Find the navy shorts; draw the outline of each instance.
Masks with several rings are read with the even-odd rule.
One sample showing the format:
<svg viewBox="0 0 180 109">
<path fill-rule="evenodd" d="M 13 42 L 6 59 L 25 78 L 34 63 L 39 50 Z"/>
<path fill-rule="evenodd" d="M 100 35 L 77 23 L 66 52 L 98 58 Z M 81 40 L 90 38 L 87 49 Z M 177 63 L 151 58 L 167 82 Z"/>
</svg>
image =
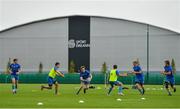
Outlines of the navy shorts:
<svg viewBox="0 0 180 109">
<path fill-rule="evenodd" d="M 90 84 L 90 81 L 81 81 L 81 84 L 87 85 Z"/>
<path fill-rule="evenodd" d="M 114 87 L 114 85 L 117 85 L 122 83 L 118 81 L 109 81 L 109 85 L 110 83 L 111 87 Z"/>
<path fill-rule="evenodd" d="M 143 85 L 144 84 L 144 80 L 136 79 L 135 78 L 135 83 L 138 84 Z"/>
<path fill-rule="evenodd" d="M 48 85 L 51 86 L 57 82 L 56 79 L 52 78 L 53 77 L 48 77 Z"/>
<path fill-rule="evenodd" d="M 11 75 L 11 79 L 19 80 L 19 76 L 17 75 Z"/>
<path fill-rule="evenodd" d="M 175 79 L 166 79 L 165 82 L 167 82 L 171 85 L 175 85 Z"/>
</svg>

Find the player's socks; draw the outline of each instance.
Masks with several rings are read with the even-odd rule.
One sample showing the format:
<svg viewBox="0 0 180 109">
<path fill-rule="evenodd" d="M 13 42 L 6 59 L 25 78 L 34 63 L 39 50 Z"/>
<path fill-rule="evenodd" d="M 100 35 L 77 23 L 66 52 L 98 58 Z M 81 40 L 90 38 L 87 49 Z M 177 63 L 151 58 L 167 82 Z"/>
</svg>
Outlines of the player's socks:
<svg viewBox="0 0 180 109">
<path fill-rule="evenodd" d="M 121 86 L 119 86 L 118 93 L 122 93 L 123 89 L 123 87 Z"/>
<path fill-rule="evenodd" d="M 17 93 L 16 92 L 16 87 L 13 83 L 12 88 L 13 94 Z"/>
<path fill-rule="evenodd" d="M 174 92 L 176 92 L 176 88 L 174 86 L 173 90 L 174 88 Z"/>
<path fill-rule="evenodd" d="M 15 91 L 16 87 L 13 83 L 12 88 L 13 91 L 14 89 Z"/>
<path fill-rule="evenodd" d="M 138 91 L 141 93 L 139 94 L 143 94 L 143 91 L 142 90 L 138 88 Z"/>
<path fill-rule="evenodd" d="M 142 88 L 142 94 L 146 93 L 145 92 L 145 90 L 143 86 Z"/>
<path fill-rule="evenodd" d="M 84 95 L 86 92 L 86 87 L 84 90 Z"/>
<path fill-rule="evenodd" d="M 55 95 L 58 95 L 58 91 L 59 90 L 55 89 Z"/>
<path fill-rule="evenodd" d="M 110 87 L 109 89 L 108 96 L 110 94 L 113 88 L 114 87 Z"/>
<path fill-rule="evenodd" d="M 82 87 L 80 87 L 80 88 L 76 94 L 78 95 L 79 93 L 82 89 Z"/>
<path fill-rule="evenodd" d="M 17 89 L 18 88 L 16 83 L 15 88 Z"/>
<path fill-rule="evenodd" d="M 172 96 L 171 92 L 168 92 L 168 95 L 171 96 Z"/>
<path fill-rule="evenodd" d="M 95 89 L 95 86 L 90 86 L 89 89 Z"/>
<path fill-rule="evenodd" d="M 173 95 L 171 93 L 168 87 L 167 89 L 168 95 L 171 96 Z"/>
<path fill-rule="evenodd" d="M 128 87 L 124 87 L 121 89 L 130 89 Z"/>
</svg>

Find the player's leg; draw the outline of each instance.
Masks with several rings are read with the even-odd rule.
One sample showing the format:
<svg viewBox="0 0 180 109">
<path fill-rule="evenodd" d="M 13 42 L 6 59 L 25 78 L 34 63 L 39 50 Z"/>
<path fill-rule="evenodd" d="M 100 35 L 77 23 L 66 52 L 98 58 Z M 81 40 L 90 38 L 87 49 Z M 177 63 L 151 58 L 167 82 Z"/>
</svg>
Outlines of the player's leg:
<svg viewBox="0 0 180 109">
<path fill-rule="evenodd" d="M 117 82 L 116 80 L 115 85 L 119 86 L 118 91 L 119 96 L 120 95 L 124 95 L 123 92 L 123 83 L 122 83 L 118 81 Z"/>
<path fill-rule="evenodd" d="M 44 86 L 44 85 L 41 86 L 41 90 L 46 89 L 52 89 L 52 87 L 54 83 L 53 84 L 53 79 L 49 77 L 48 78 L 48 86 Z"/>
<path fill-rule="evenodd" d="M 110 94 L 114 87 L 114 82 L 109 82 L 110 86 L 108 93 L 108 96 Z"/>
<path fill-rule="evenodd" d="M 15 78 L 12 74 L 11 76 L 12 84 L 12 91 L 14 95 L 16 92 L 16 91 Z"/>
<path fill-rule="evenodd" d="M 89 89 L 89 85 L 90 83 L 89 82 L 85 82 L 84 87 L 84 92 L 85 94 L 87 89 L 88 90 Z"/>
<path fill-rule="evenodd" d="M 145 89 L 143 83 L 141 83 L 141 85 L 143 96 L 145 92 Z"/>
<path fill-rule="evenodd" d="M 16 76 L 15 79 L 15 87 L 17 91 L 18 87 L 19 76 Z"/>
<path fill-rule="evenodd" d="M 169 96 L 171 96 L 172 95 L 169 88 L 169 81 L 166 80 L 165 83 L 165 87 L 167 91 Z"/>
<path fill-rule="evenodd" d="M 141 93 L 139 94 L 143 94 L 143 89 L 142 91 L 140 83 L 136 81 L 135 85 L 136 89 L 139 89 L 137 90 Z"/>
<path fill-rule="evenodd" d="M 15 88 L 18 89 L 18 80 L 15 80 Z"/>
<path fill-rule="evenodd" d="M 82 81 L 79 89 L 77 93 L 75 94 L 78 95 L 83 88 L 84 83 Z"/>
<path fill-rule="evenodd" d="M 54 84 L 55 86 L 55 93 L 57 96 L 58 92 L 58 88 L 59 86 L 57 81 L 56 80 Z"/>
<path fill-rule="evenodd" d="M 144 85 L 144 81 L 142 80 L 138 82 L 140 83 L 139 84 L 142 90 L 142 95 L 144 95 L 145 91 Z"/>
<path fill-rule="evenodd" d="M 176 80 L 171 80 L 170 85 L 174 92 L 176 92 L 175 81 Z"/>
<path fill-rule="evenodd" d="M 41 89 L 41 90 L 46 89 L 52 89 L 52 84 L 48 84 L 48 86 L 43 86 L 42 84 Z"/>
</svg>

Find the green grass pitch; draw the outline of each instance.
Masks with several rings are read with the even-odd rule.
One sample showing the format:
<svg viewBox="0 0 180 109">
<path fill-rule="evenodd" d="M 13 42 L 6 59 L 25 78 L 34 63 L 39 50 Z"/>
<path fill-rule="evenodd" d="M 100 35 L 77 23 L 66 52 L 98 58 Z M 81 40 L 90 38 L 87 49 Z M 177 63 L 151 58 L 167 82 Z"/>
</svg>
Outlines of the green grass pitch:
<svg viewBox="0 0 180 109">
<path fill-rule="evenodd" d="M 177 92 L 172 94 L 174 95 L 172 96 L 167 96 L 166 90 L 162 90 L 162 85 L 145 85 L 146 91 L 145 95 L 143 96 L 139 94 L 137 90 L 132 89 L 126 90 L 124 92 L 125 96 L 118 96 L 117 93 L 117 88 L 112 92 L 110 96 L 107 96 L 106 94 L 108 90 L 104 88 L 104 85 L 98 85 L 100 84 L 94 85 L 99 88 L 97 89 L 92 89 L 87 91 L 87 94 L 83 94 L 82 91 L 79 95 L 75 95 L 75 94 L 78 89 L 79 85 L 77 84 L 64 84 L 60 85 L 59 92 L 61 93 L 58 95 L 54 95 L 54 90 L 47 90 L 41 91 L 40 88 L 40 84 L 20 84 L 19 87 L 18 92 L 15 96 L 11 92 L 11 84 L 0 84 L 0 108 L 21 108 L 19 107 L 26 108 L 116 108 L 140 108 L 138 107 L 145 108 L 180 108 L 180 86 L 177 86 Z M 40 102 L 44 104 L 42 105 L 38 105 L 36 104 Z M 84 101 L 84 103 L 79 103 L 80 100 Z M 117 99 L 121 99 L 121 101 L 117 101 Z M 145 100 L 144 100 L 140 98 L 145 98 Z M 130 87 L 132 86 L 127 86 Z"/>
</svg>

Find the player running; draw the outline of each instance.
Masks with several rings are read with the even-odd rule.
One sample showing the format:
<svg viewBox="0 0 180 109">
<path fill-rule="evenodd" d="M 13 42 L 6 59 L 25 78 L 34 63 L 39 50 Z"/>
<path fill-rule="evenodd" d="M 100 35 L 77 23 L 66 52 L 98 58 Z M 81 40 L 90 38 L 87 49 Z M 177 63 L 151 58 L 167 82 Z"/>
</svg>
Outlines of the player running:
<svg viewBox="0 0 180 109">
<path fill-rule="evenodd" d="M 114 86 L 119 86 L 118 94 L 123 96 L 125 94 L 122 93 L 123 89 L 127 89 L 129 89 L 125 87 L 123 88 L 123 83 L 122 83 L 117 80 L 119 76 L 127 76 L 127 73 L 121 74 L 119 70 L 117 70 L 117 65 L 113 65 L 113 68 L 110 72 L 110 73 L 109 77 L 110 75 L 109 79 L 109 83 L 111 87 L 109 89 L 108 94 L 109 96 L 112 90 L 113 90 Z"/>
<path fill-rule="evenodd" d="M 64 77 L 64 74 L 61 72 L 57 70 L 60 68 L 60 63 L 58 62 L 56 62 L 54 67 L 53 67 L 49 73 L 48 78 L 48 86 L 43 86 L 42 84 L 41 89 L 41 90 L 46 89 L 52 89 L 53 83 L 55 86 L 55 93 L 57 96 L 58 92 L 58 83 L 55 78 L 56 78 L 56 75 L 63 77 Z"/>
<path fill-rule="evenodd" d="M 13 94 L 16 94 L 17 93 L 18 83 L 19 78 L 19 74 L 21 71 L 21 67 L 19 63 L 18 65 L 18 59 L 13 59 L 13 63 L 11 65 L 10 63 L 9 69 L 10 75 L 11 73 L 12 86 L 12 90 Z"/>
<path fill-rule="evenodd" d="M 144 86 L 144 76 L 141 68 L 138 62 L 139 61 L 133 61 L 133 71 L 130 73 L 135 74 L 135 89 L 139 89 L 137 90 L 141 93 L 140 94 L 144 95 L 145 91 Z"/>
<path fill-rule="evenodd" d="M 91 87 L 89 87 L 91 79 L 92 79 L 92 77 L 91 73 L 87 70 L 86 70 L 85 66 L 81 66 L 80 69 L 80 75 L 81 87 L 80 88 L 76 94 L 78 95 L 83 88 L 84 94 L 86 93 L 86 89 L 87 90 Z M 93 88 L 93 87 L 92 86 L 92 88 Z"/>
<path fill-rule="evenodd" d="M 167 91 L 169 96 L 172 96 L 172 94 L 169 88 L 169 84 L 175 93 L 176 91 L 176 87 L 174 86 L 175 84 L 175 79 L 173 75 L 172 65 L 171 67 L 170 62 L 171 61 L 167 60 L 165 62 L 164 60 L 165 66 L 164 67 L 164 71 L 160 72 L 165 75 L 166 75 L 165 82 L 164 80 L 165 87 Z"/>
</svg>

